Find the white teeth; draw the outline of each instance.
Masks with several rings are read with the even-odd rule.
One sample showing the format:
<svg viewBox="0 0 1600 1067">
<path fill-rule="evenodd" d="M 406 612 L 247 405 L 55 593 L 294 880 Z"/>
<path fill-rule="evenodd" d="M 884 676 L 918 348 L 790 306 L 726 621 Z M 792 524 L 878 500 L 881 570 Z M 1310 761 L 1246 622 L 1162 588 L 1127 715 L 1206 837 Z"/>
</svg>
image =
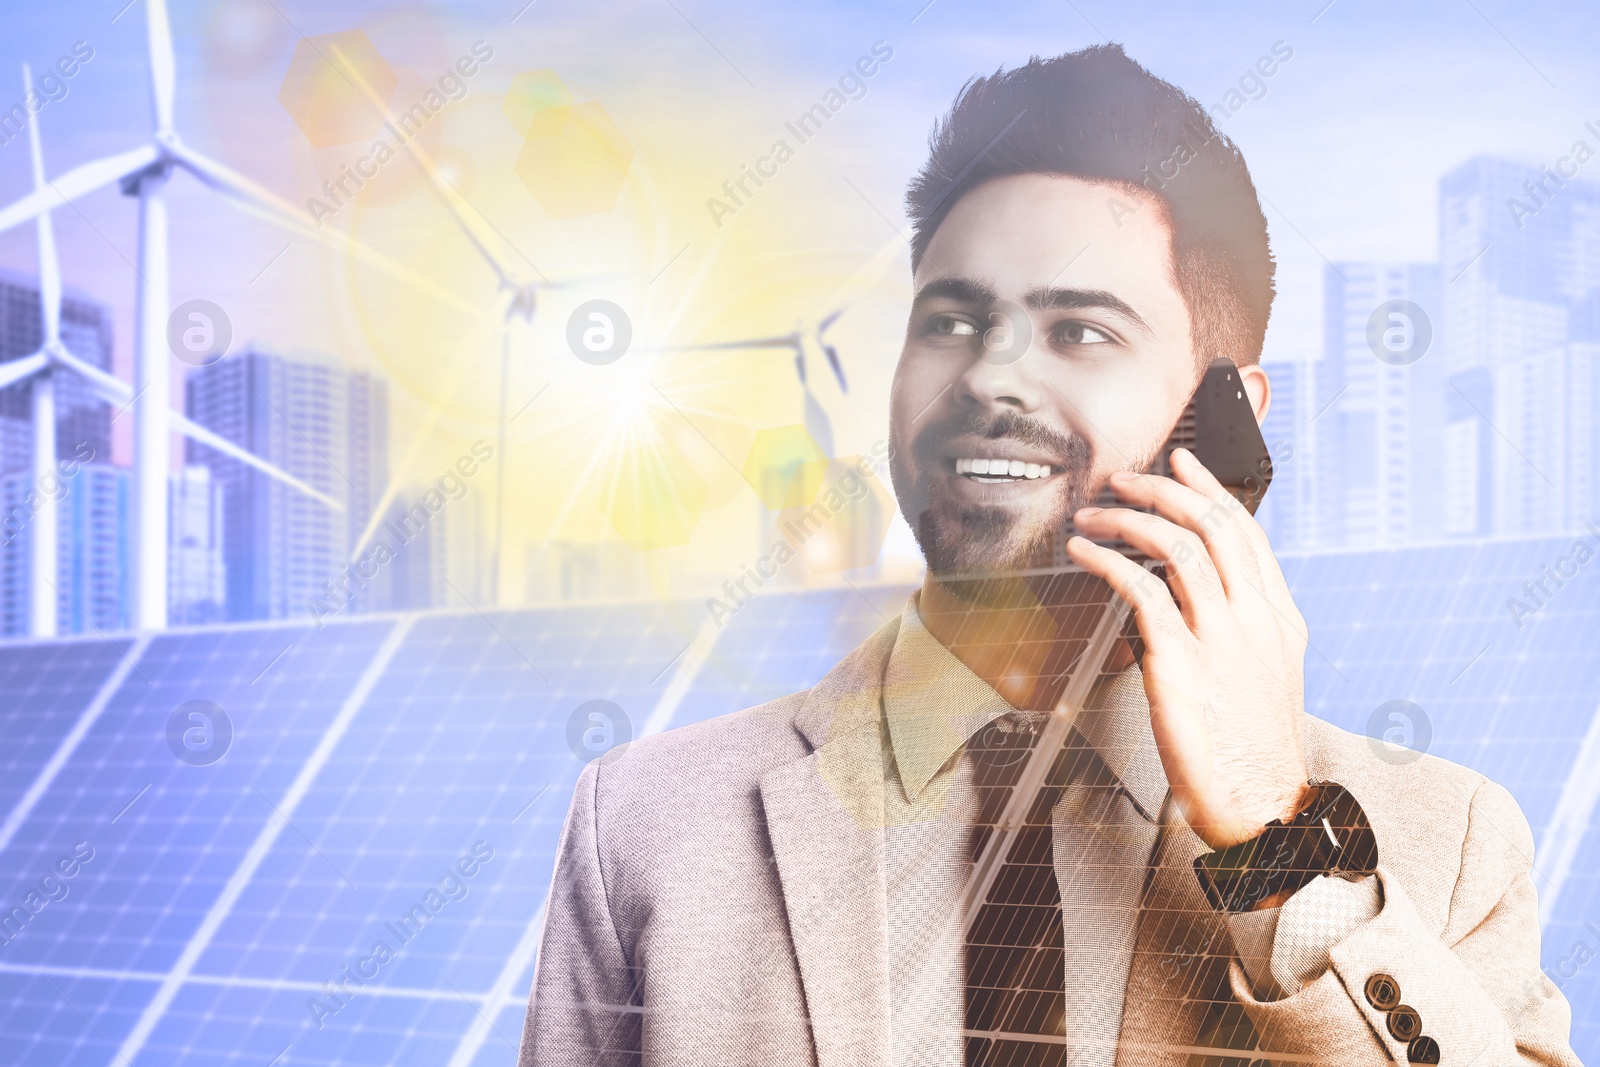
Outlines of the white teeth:
<svg viewBox="0 0 1600 1067">
<path fill-rule="evenodd" d="M 977 458 L 962 458 L 955 461 L 955 470 L 958 475 L 986 476 L 998 479 L 1024 479 L 1033 480 L 1050 477 L 1053 469 L 1048 465 L 1016 460 Z"/>
</svg>

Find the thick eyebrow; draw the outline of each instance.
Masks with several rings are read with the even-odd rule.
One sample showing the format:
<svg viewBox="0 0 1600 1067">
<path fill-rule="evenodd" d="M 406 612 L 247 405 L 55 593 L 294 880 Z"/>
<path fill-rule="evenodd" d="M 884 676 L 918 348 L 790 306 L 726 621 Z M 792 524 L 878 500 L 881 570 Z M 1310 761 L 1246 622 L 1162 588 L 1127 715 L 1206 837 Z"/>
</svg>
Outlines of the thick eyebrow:
<svg viewBox="0 0 1600 1067">
<path fill-rule="evenodd" d="M 1123 300 L 1106 291 L 1040 287 L 1028 291 L 1024 297 L 1024 305 L 1032 311 L 1089 309 L 1101 309 L 1122 317 L 1148 334 L 1152 332 L 1141 316 Z"/>
<path fill-rule="evenodd" d="M 933 280 L 917 291 L 913 304 L 914 310 L 933 300 L 945 299 L 976 306 L 987 306 L 999 301 L 998 293 L 989 285 L 974 279 L 959 277 L 946 277 Z"/>
<path fill-rule="evenodd" d="M 1107 291 L 1082 289 L 1040 287 L 1029 290 L 1024 297 L 1024 303 L 1030 311 L 1100 309 L 1116 314 L 1148 334 L 1152 332 L 1143 318 L 1126 302 Z M 945 299 L 977 307 L 988 307 L 999 301 L 999 295 L 991 285 L 975 279 L 955 276 L 936 279 L 923 286 L 915 296 L 913 311 L 930 301 Z"/>
</svg>

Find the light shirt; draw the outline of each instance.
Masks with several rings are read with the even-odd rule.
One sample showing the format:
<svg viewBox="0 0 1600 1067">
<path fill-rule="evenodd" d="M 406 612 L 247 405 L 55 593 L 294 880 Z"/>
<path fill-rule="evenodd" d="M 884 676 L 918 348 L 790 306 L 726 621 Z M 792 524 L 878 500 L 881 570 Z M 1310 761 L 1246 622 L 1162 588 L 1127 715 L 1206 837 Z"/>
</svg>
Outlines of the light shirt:
<svg viewBox="0 0 1600 1067">
<path fill-rule="evenodd" d="M 964 1067 L 962 1029 L 965 1008 L 962 899 L 970 867 L 968 834 L 973 796 L 968 762 L 960 759 L 966 740 L 986 724 L 1016 710 L 936 639 L 920 618 L 917 593 L 911 594 L 883 677 L 883 709 L 890 751 L 885 778 L 887 913 L 890 978 L 891 1062 L 897 1067 Z M 1294 990 L 1327 967 L 1327 949 L 1378 911 L 1375 878 L 1356 883 L 1320 878 L 1308 900 L 1320 906 L 1331 899 L 1342 920 L 1329 924 L 1296 922 L 1294 943 L 1288 943 L 1277 908 L 1230 919 L 1245 969 L 1259 995 L 1275 997 Z M 1167 807 L 1169 788 L 1155 742 L 1138 666 L 1131 666 L 1107 682 L 1077 715 L 1075 725 L 1132 800 L 1139 816 L 1153 825 L 1177 817 Z M 1094 936 L 1094 931 L 1074 932 L 1075 923 L 1095 921 L 1074 913 L 1072 899 L 1063 895 L 1063 937 Z M 1075 816 L 1069 805 L 1059 805 L 1053 817 L 1058 826 Z M 1313 887 L 1290 898 L 1294 905 Z"/>
</svg>

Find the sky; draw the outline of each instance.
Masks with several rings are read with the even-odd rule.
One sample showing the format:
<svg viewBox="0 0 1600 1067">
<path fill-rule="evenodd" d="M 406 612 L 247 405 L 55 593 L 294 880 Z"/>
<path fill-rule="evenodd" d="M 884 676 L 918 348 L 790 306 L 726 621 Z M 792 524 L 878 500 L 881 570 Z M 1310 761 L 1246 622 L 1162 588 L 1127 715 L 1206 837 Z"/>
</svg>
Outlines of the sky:
<svg viewBox="0 0 1600 1067">
<path fill-rule="evenodd" d="M 1125 2 L 757 4 L 678 0 L 386 4 L 340 0 L 173 0 L 178 69 L 177 131 L 189 146 L 249 176 L 298 208 L 363 151 L 360 143 L 315 148 L 283 100 L 302 38 L 361 30 L 397 78 L 394 102 L 414 100 L 475 46 L 492 52 L 423 139 L 503 245 L 503 257 L 521 275 L 582 282 L 543 293 L 533 325 L 513 332 L 505 390 L 500 389 L 501 314 L 495 276 L 406 158 L 387 163 L 371 190 L 315 232 L 351 234 L 426 278 L 427 293 L 369 270 L 307 238 L 246 217 L 181 173 L 172 179 L 172 303 L 207 298 L 228 314 L 236 340 L 382 372 L 392 381 L 393 452 L 401 480 L 424 481 L 480 438 L 494 439 L 502 399 L 511 409 L 508 524 L 515 545 L 615 539 L 618 472 L 648 467 L 668 439 L 705 490 L 688 544 L 646 548 L 656 570 L 716 573 L 731 543 L 748 544 L 761 507 L 740 477 L 739 458 L 760 430 L 800 421 L 800 396 L 789 359 L 769 352 L 710 357 L 644 354 L 659 346 L 778 333 L 845 307 L 833 334 L 848 369 L 849 393 L 820 382 L 840 454 L 865 453 L 886 434 L 886 397 L 909 297 L 903 189 L 922 161 L 929 125 L 971 75 L 1108 40 L 1208 105 L 1222 101 L 1261 55 L 1293 53 L 1221 127 L 1243 150 L 1262 200 L 1280 273 L 1266 359 L 1316 359 L 1321 345 L 1322 276 L 1327 263 L 1351 260 L 1428 261 L 1436 257 L 1438 177 L 1478 152 L 1552 162 L 1600 115 L 1600 69 L 1590 53 L 1600 15 L 1593 7 L 1475 0 L 1397 5 L 1357 0 L 1209 5 Z M 0 43 L 0 108 L 21 97 L 20 64 L 42 71 L 77 47 L 94 53 L 38 115 L 48 174 L 142 143 L 151 131 L 143 0 L 11 6 Z M 614 207 L 564 218 L 517 173 L 526 146 L 504 103 L 518 75 L 552 70 L 573 103 L 600 105 L 628 152 Z M 113 307 L 118 373 L 130 378 L 137 206 L 109 187 L 54 213 L 66 282 Z M 874 46 L 891 54 L 851 101 L 733 215 L 719 218 L 706 204 Z M 565 342 L 566 319 L 582 301 L 610 299 L 631 315 L 636 356 L 600 368 L 573 359 Z M 0 203 L 30 189 L 26 137 L 0 144 Z M 32 227 L 0 233 L 0 267 L 34 273 Z M 903 530 L 891 536 L 891 554 L 909 552 Z"/>
</svg>

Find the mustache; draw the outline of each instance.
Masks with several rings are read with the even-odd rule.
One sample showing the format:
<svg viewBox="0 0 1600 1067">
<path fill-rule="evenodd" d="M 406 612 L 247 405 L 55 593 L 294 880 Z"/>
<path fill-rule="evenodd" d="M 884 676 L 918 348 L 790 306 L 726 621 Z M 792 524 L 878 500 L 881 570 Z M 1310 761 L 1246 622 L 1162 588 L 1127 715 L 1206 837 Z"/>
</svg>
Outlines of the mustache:
<svg viewBox="0 0 1600 1067">
<path fill-rule="evenodd" d="M 1050 455 L 1060 466 L 1069 471 L 1081 471 L 1089 468 L 1093 459 L 1093 444 L 1076 433 L 1063 433 L 1030 416 L 1009 409 L 991 413 L 973 411 L 932 424 L 919 433 L 913 443 L 913 451 L 924 464 L 936 462 L 941 448 L 956 437 L 973 436 L 991 440 L 1013 440 Z"/>
</svg>

